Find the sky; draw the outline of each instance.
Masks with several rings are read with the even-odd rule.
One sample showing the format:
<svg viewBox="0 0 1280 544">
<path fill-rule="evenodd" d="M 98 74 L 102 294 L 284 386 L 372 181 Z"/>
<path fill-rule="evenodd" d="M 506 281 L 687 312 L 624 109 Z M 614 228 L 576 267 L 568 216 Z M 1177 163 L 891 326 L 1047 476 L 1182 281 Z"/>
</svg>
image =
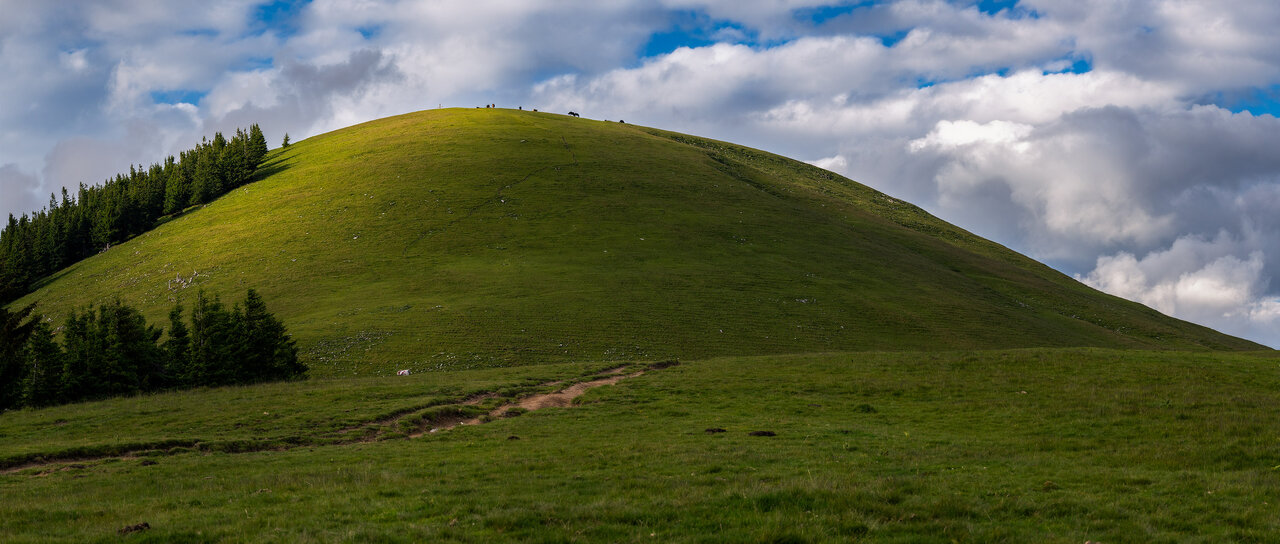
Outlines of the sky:
<svg viewBox="0 0 1280 544">
<path fill-rule="evenodd" d="M 811 162 L 913 203 L 954 224 L 1031 256 L 1093 287 L 1226 332 L 1280 348 L 1280 224 L 1280 10 L 1275 0 L 893 0 L 871 1 L 773 0 L 431 0 L 198 0 L 0 1 L 0 214 L 35 212 L 60 188 L 99 183 L 134 164 L 152 164 L 217 132 L 259 123 L 274 148 L 286 132 L 294 140 L 386 116 L 431 108 L 495 103 L 642 124 L 736 142 Z"/>
</svg>

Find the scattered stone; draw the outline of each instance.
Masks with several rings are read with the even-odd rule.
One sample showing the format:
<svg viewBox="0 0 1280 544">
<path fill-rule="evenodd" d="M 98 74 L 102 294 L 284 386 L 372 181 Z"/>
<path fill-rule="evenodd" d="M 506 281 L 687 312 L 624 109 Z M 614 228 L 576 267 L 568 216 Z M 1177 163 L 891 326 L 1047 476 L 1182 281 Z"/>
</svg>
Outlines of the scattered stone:
<svg viewBox="0 0 1280 544">
<path fill-rule="evenodd" d="M 150 525 L 146 522 L 142 522 L 134 525 L 127 526 L 118 530 L 118 534 L 121 536 L 127 535 L 131 533 L 150 529 Z"/>
<path fill-rule="evenodd" d="M 712 428 L 708 428 L 704 431 L 709 434 L 723 433 L 727 432 L 727 430 L 722 428 L 714 427 Z"/>
<path fill-rule="evenodd" d="M 752 431 L 748 433 L 750 436 L 771 437 L 776 436 L 776 433 L 769 431 Z"/>
</svg>

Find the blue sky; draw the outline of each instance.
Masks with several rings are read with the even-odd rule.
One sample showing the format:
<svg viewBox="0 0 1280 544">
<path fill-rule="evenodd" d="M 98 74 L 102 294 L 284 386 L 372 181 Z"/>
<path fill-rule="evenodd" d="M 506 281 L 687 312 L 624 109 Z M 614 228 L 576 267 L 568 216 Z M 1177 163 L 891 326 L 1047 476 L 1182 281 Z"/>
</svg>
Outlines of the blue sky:
<svg viewBox="0 0 1280 544">
<path fill-rule="evenodd" d="M 0 213 L 35 211 L 62 187 L 98 182 L 137 163 L 151 163 L 216 132 L 259 122 L 274 142 L 286 132 L 296 139 L 379 117 L 429 108 L 494 103 L 639 123 L 735 141 L 812 162 L 922 206 L 936 215 L 1047 263 L 1095 287 L 1225 331 L 1280 346 L 1280 195 L 1280 154 L 1273 149 L 1280 127 L 1280 3 L 1268 1 L 954 0 L 645 0 L 589 1 L 245 0 L 142 3 L 122 0 L 27 3 L 0 20 Z"/>
</svg>

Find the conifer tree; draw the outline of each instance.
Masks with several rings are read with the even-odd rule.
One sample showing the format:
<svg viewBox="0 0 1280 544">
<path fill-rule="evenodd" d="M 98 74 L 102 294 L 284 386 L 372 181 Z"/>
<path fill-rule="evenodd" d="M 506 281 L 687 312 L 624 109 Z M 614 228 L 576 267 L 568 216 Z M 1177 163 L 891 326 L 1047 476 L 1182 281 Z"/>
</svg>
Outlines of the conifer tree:
<svg viewBox="0 0 1280 544">
<path fill-rule="evenodd" d="M 26 361 L 29 369 L 24 393 L 23 404 L 29 406 L 46 406 L 59 404 L 64 401 L 59 394 L 63 378 L 64 353 L 54 341 L 52 328 L 46 323 L 40 322 L 36 326 L 27 344 Z"/>
<path fill-rule="evenodd" d="M 11 313 L 0 308 L 0 346 L 19 346 L 6 352 L 3 361 L 17 366 L 6 367 L 3 395 L 5 409 L 21 405 L 42 406 L 176 387 L 217 386 L 304 377 L 307 367 L 298 360 L 296 343 L 290 338 L 282 322 L 269 313 L 261 296 L 250 288 L 243 304 L 227 309 L 218 299 L 199 292 L 192 312 L 190 328 L 183 320 L 183 306 L 176 304 L 169 314 L 170 330 L 164 344 L 158 343 L 163 331 L 147 324 L 139 311 L 118 301 L 70 313 L 62 331 L 64 350 L 55 343 L 50 325 L 32 320 L 24 321 L 35 305 Z"/>
<path fill-rule="evenodd" d="M 183 169 L 175 167 L 167 179 L 165 189 L 164 214 L 171 214 L 176 213 L 184 209 L 191 200 L 190 187 L 190 183 Z"/>
<path fill-rule="evenodd" d="M 164 355 L 157 342 L 162 333 L 158 328 L 148 325 L 140 312 L 117 299 L 110 305 L 101 306 L 99 321 L 108 352 L 102 360 L 104 367 L 98 374 L 102 380 L 98 385 L 99 391 L 108 395 L 129 394 L 156 389 L 163 385 Z"/>
<path fill-rule="evenodd" d="M 63 402 L 76 402 L 89 398 L 93 393 L 94 379 L 88 369 L 97 367 L 97 358 L 102 352 L 102 348 L 96 340 L 94 332 L 96 320 L 89 315 L 82 315 L 73 310 L 65 322 L 62 333 L 64 352 L 63 377 L 58 396 Z"/>
<path fill-rule="evenodd" d="M 156 343 L 161 334 L 160 330 L 147 324 L 139 311 L 123 304 L 117 299 L 111 304 L 88 309 L 82 314 L 73 313 L 63 333 L 66 347 L 63 375 L 63 390 L 67 400 L 74 401 L 89 398 L 129 394 L 156 389 L 166 384 L 163 377 L 164 353 Z"/>
<path fill-rule="evenodd" d="M 213 386 L 235 383 L 239 364 L 238 356 L 240 351 L 235 341 L 235 323 L 233 312 L 227 310 L 217 297 L 209 298 L 201 291 L 192 310 L 190 360 L 188 378 L 192 383 Z"/>
<path fill-rule="evenodd" d="M 29 222 L 25 214 L 20 221 L 10 214 L 8 220 L 8 225 L 0 238 L 0 248 L 4 253 L 5 258 L 1 263 L 5 272 L 5 277 L 0 279 L 0 292 L 9 295 L 3 301 L 13 300 L 29 291 L 30 285 L 34 277 L 34 265 L 30 248 L 31 244 Z"/>
<path fill-rule="evenodd" d="M 34 303 L 12 313 L 0 306 L 0 411 L 17 406 L 21 400 L 22 387 L 27 371 L 27 364 L 25 354 L 25 347 L 36 326 L 36 319 L 27 319 L 35 307 Z"/>
<path fill-rule="evenodd" d="M 245 146 L 247 142 L 247 136 L 242 131 L 238 131 L 236 136 L 223 149 L 219 157 L 220 171 L 222 172 L 224 188 L 229 191 L 242 185 L 247 182 L 249 171 L 245 158 Z"/>
<path fill-rule="evenodd" d="M 221 194 L 221 186 L 217 170 L 217 157 L 211 145 L 203 145 L 195 155 L 195 164 L 192 182 L 192 191 L 190 204 L 194 205 L 208 203 Z"/>
<path fill-rule="evenodd" d="M 250 170 L 257 168 L 261 163 L 268 151 L 268 147 L 263 133 L 257 123 L 251 125 L 249 132 L 249 138 L 247 148 L 247 160 L 250 165 Z"/>
<path fill-rule="evenodd" d="M 176 385 L 189 386 L 199 385 L 190 381 L 190 362 L 191 340 L 189 331 L 182 318 L 183 308 L 179 303 L 169 312 L 170 328 L 164 346 L 164 350 L 167 357 L 167 365 L 166 374 Z"/>
<path fill-rule="evenodd" d="M 245 300 L 242 320 L 244 351 L 244 370 L 240 380 L 250 382 L 285 379 L 301 376 L 305 373 L 307 367 L 298 361 L 296 344 L 288 335 L 282 322 L 268 312 L 264 302 L 255 290 L 249 289 Z"/>
</svg>

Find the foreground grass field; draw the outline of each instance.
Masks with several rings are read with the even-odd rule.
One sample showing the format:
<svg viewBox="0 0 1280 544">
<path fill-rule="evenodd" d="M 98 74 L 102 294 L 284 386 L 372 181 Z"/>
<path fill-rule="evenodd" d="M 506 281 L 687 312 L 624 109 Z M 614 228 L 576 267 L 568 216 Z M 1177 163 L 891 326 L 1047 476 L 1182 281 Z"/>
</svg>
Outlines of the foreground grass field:
<svg viewBox="0 0 1280 544">
<path fill-rule="evenodd" d="M 222 439 L 298 436 L 294 443 L 246 453 L 179 448 L 124 458 L 88 459 L 11 469 L 0 476 L 0 542 L 117 542 L 119 528 L 146 521 L 152 529 L 126 536 L 129 541 L 487 542 L 497 540 L 552 542 L 804 542 L 861 540 L 879 542 L 1182 542 L 1267 541 L 1280 533 L 1280 414 L 1273 407 L 1280 390 L 1280 360 L 1274 353 L 1236 354 L 1037 349 L 1012 351 L 798 355 L 688 361 L 590 391 L 572 408 L 552 408 L 412 439 L 386 434 L 372 441 L 323 445 L 308 438 L 446 398 L 586 376 L 609 366 L 576 364 L 436 373 L 400 378 L 334 380 L 170 394 L 0 415 L 0 456 L 115 443 L 125 437 Z M 750 431 L 772 431 L 776 436 L 750 436 Z"/>
</svg>

